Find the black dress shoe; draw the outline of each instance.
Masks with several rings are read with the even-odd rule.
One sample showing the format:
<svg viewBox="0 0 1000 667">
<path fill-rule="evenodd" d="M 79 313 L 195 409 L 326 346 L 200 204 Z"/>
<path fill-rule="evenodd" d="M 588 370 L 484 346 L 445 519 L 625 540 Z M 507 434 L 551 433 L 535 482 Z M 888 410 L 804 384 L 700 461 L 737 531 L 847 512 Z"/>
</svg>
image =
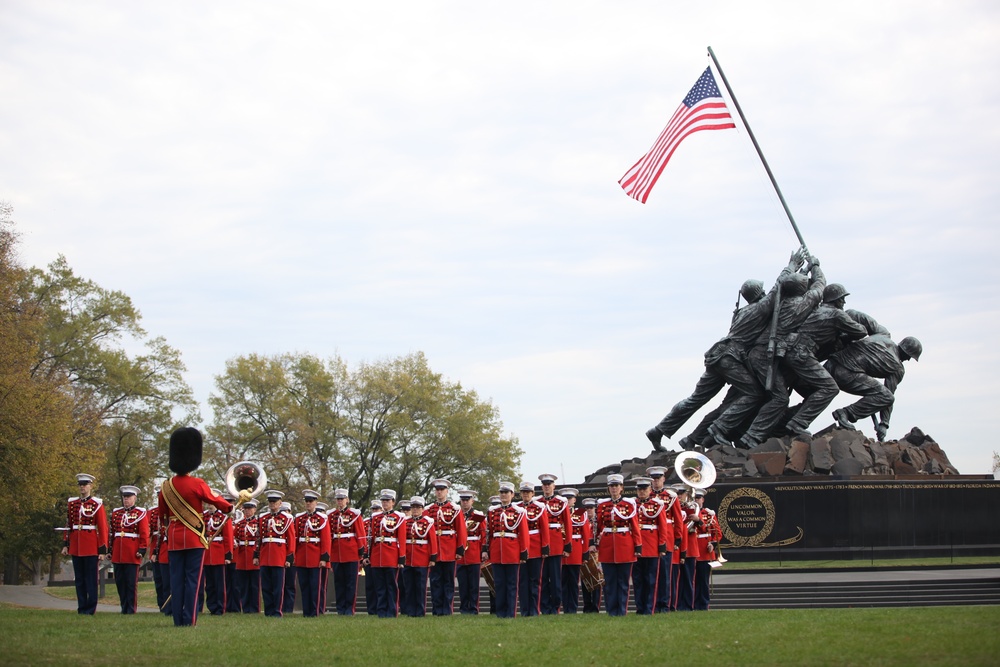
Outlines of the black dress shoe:
<svg viewBox="0 0 1000 667">
<path fill-rule="evenodd" d="M 654 450 L 660 452 L 666 451 L 661 441 L 662 439 L 662 433 L 655 427 L 654 427 L 646 431 L 645 435 L 652 444 Z"/>
</svg>

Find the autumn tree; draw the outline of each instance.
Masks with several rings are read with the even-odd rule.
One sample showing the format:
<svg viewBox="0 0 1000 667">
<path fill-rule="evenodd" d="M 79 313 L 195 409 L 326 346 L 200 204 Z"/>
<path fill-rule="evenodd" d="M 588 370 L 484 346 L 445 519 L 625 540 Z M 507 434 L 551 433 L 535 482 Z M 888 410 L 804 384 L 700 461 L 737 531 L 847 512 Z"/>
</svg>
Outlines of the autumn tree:
<svg viewBox="0 0 1000 667">
<path fill-rule="evenodd" d="M 513 477 L 522 455 L 515 438 L 504 438 L 498 411 L 491 403 L 432 372 L 423 353 L 361 365 L 353 374 L 339 357 L 324 361 L 311 355 L 287 354 L 273 356 L 249 355 L 229 360 L 224 373 L 216 378 L 216 391 L 208 400 L 215 416 L 207 431 L 211 463 L 219 480 L 231 464 L 246 459 L 262 464 L 272 485 L 294 493 L 308 487 L 328 496 L 339 486 L 347 487 L 354 501 L 364 506 L 383 487 L 393 488 L 403 496 L 417 493 L 429 495 L 433 479 L 446 475 L 453 483 L 481 489 L 492 488 L 501 477 Z"/>
<path fill-rule="evenodd" d="M 62 541 L 52 528 L 65 522 L 65 498 L 75 493 L 74 474 L 85 470 L 99 476 L 99 492 L 113 502 L 120 484 L 137 484 L 152 493 L 152 480 L 165 472 L 166 439 L 175 420 L 196 421 L 198 413 L 191 392 L 181 376 L 184 369 L 179 353 L 160 338 L 147 339 L 138 311 L 125 293 L 108 290 L 76 275 L 61 256 L 45 270 L 21 267 L 15 254 L 17 240 L 9 205 L 0 208 L 0 501 L 6 509 L 0 516 L 0 547 L 4 560 L 5 582 L 18 581 L 18 571 L 26 571 L 36 580 L 55 563 Z M 144 348 L 140 354 L 129 354 L 127 349 Z"/>
</svg>

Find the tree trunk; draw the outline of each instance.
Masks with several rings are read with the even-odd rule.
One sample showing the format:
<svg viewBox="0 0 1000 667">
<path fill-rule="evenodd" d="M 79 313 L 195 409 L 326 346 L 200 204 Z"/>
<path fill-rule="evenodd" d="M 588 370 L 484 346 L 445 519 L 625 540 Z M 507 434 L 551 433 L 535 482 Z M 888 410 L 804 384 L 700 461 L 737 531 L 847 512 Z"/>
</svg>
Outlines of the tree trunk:
<svg viewBox="0 0 1000 667">
<path fill-rule="evenodd" d="M 48 581 L 50 585 L 55 583 L 55 577 L 57 572 L 61 570 L 60 556 L 59 552 L 53 552 L 50 556 L 49 566 Z"/>
<path fill-rule="evenodd" d="M 3 573 L 4 577 L 4 583 L 7 585 L 15 585 L 19 584 L 19 557 L 16 555 L 7 555 L 4 559 L 4 569 Z"/>
</svg>

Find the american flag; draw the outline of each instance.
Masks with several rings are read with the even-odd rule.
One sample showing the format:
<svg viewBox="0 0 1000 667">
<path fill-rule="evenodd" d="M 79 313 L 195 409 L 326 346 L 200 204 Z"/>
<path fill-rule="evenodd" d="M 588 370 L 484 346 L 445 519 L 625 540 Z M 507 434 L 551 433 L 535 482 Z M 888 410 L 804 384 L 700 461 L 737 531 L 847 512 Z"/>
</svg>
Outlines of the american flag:
<svg viewBox="0 0 1000 667">
<path fill-rule="evenodd" d="M 627 195 L 645 204 L 654 185 L 677 147 L 684 138 L 697 131 L 736 128 L 709 67 L 704 72 L 686 96 L 650 150 L 618 182 Z"/>
</svg>

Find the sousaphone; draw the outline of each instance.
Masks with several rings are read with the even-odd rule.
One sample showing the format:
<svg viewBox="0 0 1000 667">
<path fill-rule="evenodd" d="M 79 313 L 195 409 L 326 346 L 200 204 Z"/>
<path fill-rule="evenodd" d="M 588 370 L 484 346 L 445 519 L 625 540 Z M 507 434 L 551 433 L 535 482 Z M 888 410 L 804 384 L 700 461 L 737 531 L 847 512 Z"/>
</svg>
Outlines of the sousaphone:
<svg viewBox="0 0 1000 667">
<path fill-rule="evenodd" d="M 706 489 L 712 486 L 716 479 L 716 470 L 714 464 L 703 454 L 696 452 L 682 452 L 675 460 L 674 468 L 681 482 L 692 488 Z"/>
<path fill-rule="evenodd" d="M 251 498 L 255 498 L 266 490 L 267 476 L 263 468 L 254 462 L 246 461 L 241 461 L 230 467 L 225 476 L 225 483 L 228 490 L 235 496 L 239 496 L 241 491 L 248 489 L 251 493 Z"/>
<path fill-rule="evenodd" d="M 682 483 L 690 487 L 700 489 L 707 489 L 714 484 L 717 474 L 714 464 L 703 454 L 696 452 L 683 452 L 676 457 L 674 466 L 676 472 Z M 716 559 L 709 564 L 713 567 L 718 567 L 728 561 L 722 556 L 721 548 L 716 547 Z"/>
</svg>

